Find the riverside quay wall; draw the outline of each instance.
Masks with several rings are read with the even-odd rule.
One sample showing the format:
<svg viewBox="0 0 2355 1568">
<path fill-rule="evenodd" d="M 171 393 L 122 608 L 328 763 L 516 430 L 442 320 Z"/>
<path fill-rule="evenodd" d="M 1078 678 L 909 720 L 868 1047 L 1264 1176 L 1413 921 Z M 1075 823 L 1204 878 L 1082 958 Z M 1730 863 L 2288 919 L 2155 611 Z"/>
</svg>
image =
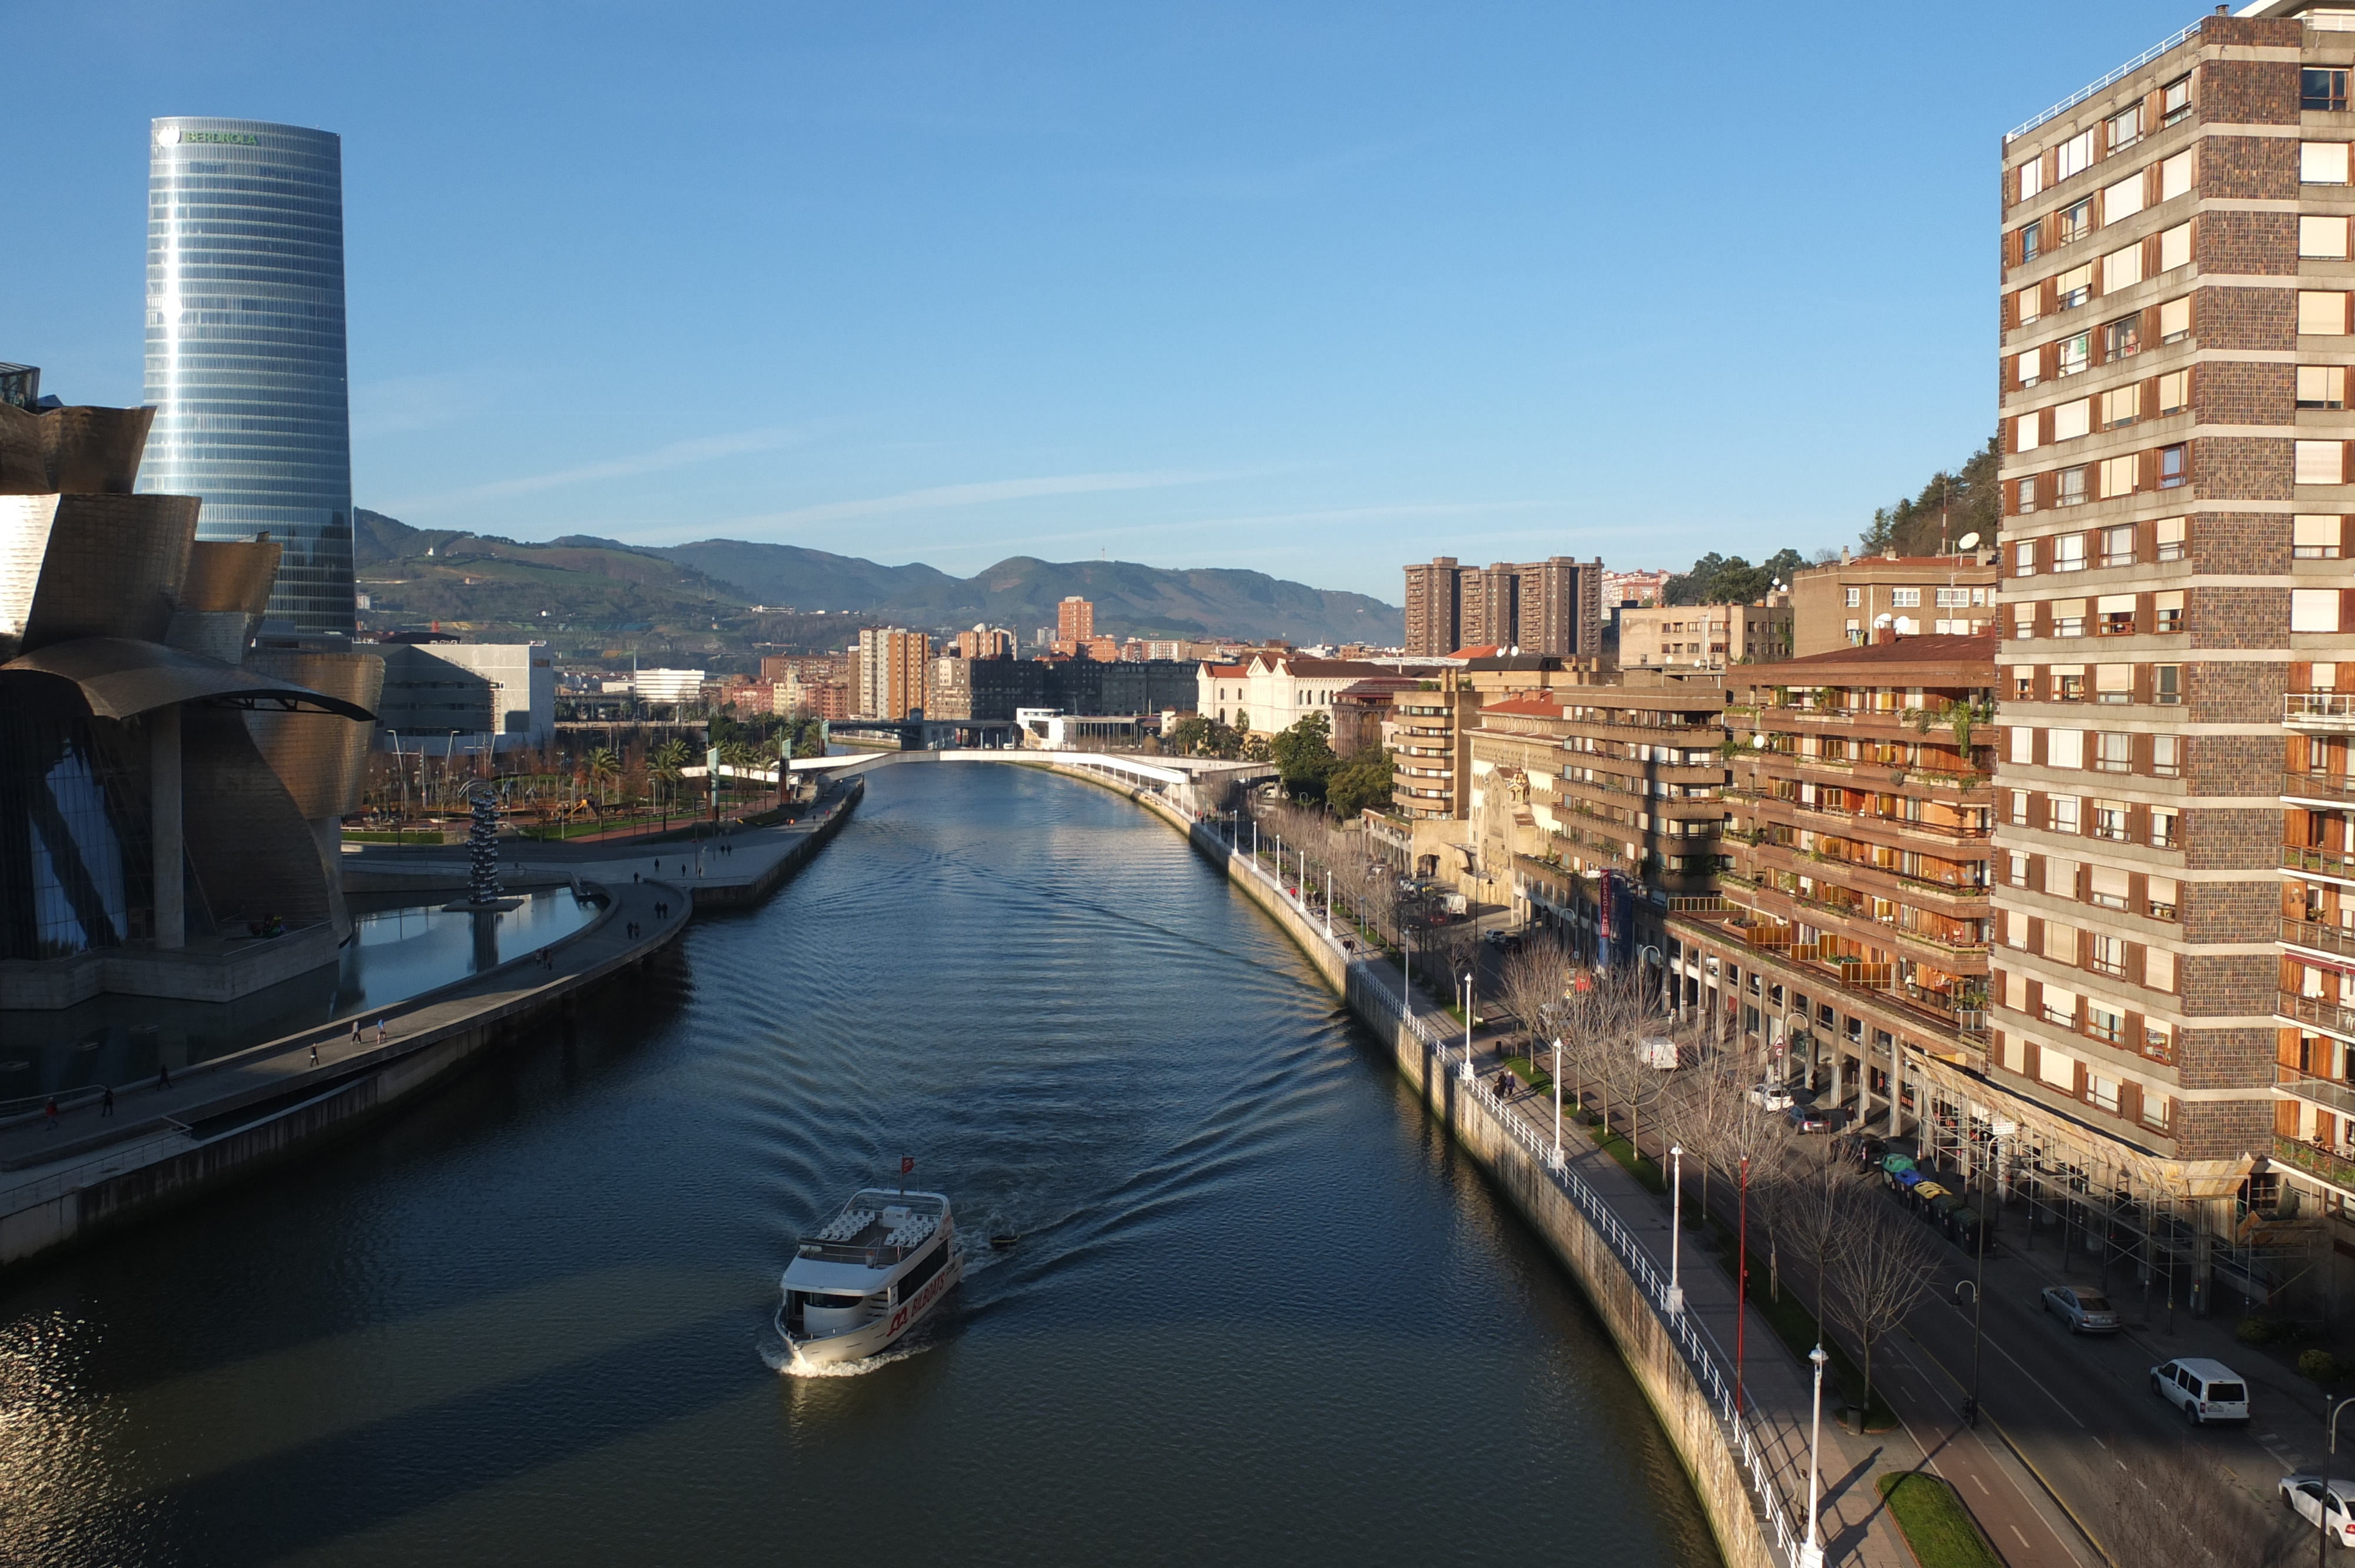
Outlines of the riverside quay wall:
<svg viewBox="0 0 2355 1568">
<path fill-rule="evenodd" d="M 1133 798 L 1178 829 L 1284 928 L 1360 1023 L 1383 1043 L 1431 1115 L 1450 1131 L 1569 1268 L 1611 1333 L 1685 1467 L 1729 1568 L 1785 1568 L 1798 1558 L 1795 1511 L 1786 1507 L 1760 1449 L 1731 1411 L 1731 1389 L 1688 1318 L 1671 1320 L 1660 1308 L 1666 1281 L 1586 1182 L 1524 1134 L 1484 1086 L 1451 1067 L 1446 1036 L 1403 1012 L 1392 969 L 1353 958 L 1245 854 L 1236 853 L 1211 826 L 1194 820 L 1151 789 L 1125 788 L 1100 775 L 1073 773 Z"/>
<path fill-rule="evenodd" d="M 341 1137 L 352 1136 L 378 1116 L 485 1053 L 554 1019 L 571 1016 L 597 988 L 637 970 L 681 934 L 696 909 L 747 902 L 766 895 L 837 832 L 864 790 L 855 780 L 826 816 L 734 879 L 712 882 L 575 883 L 602 904 L 597 917 L 565 939 L 388 1009 L 395 1032 L 384 1044 L 349 1045 L 349 1018 L 181 1069 L 169 1089 L 124 1091 L 103 1132 L 81 1129 L 75 1115 L 59 1133 L 48 1132 L 37 1112 L 0 1119 L 0 1268 L 20 1265 L 168 1210 Z M 451 885 L 447 875 L 429 873 L 373 877 L 369 885 L 409 892 Z M 68 1112 L 91 1111 L 98 1089 L 59 1099 Z"/>
</svg>

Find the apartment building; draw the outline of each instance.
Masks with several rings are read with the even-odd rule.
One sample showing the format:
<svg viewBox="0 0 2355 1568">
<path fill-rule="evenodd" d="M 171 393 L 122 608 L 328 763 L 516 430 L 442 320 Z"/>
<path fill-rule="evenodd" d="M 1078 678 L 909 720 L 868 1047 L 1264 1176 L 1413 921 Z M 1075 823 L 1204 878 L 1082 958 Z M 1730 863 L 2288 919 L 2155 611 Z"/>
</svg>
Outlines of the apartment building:
<svg viewBox="0 0 2355 1568">
<path fill-rule="evenodd" d="M 1619 640 L 1618 662 L 1625 667 L 1721 671 L 1734 665 L 1771 662 L 1790 656 L 1793 635 L 1793 609 L 1788 603 L 1623 608 L 1618 611 Z"/>
<path fill-rule="evenodd" d="M 861 628 L 858 653 L 858 717 L 900 720 L 922 715 L 927 705 L 932 652 L 930 635 L 895 628 Z"/>
<path fill-rule="evenodd" d="M 1885 632 L 1881 642 L 1787 661 L 1753 677 L 1726 711 L 1732 741 L 1723 866 L 1715 900 L 1692 900 L 1669 916 L 1670 957 L 1688 1000 L 1730 1014 L 1742 1034 L 1807 1068 L 1836 1102 L 1887 1110 L 1891 1079 L 1920 1085 L 1928 1064 L 1985 1069 L 1991 911 L 1996 638 L 1932 634 L 1915 639 Z"/>
<path fill-rule="evenodd" d="M 2003 747 L 1998 768 L 1998 955 L 1989 1076 L 2038 1109 L 2027 1129 L 2147 1205 L 2190 1214 L 2202 1236 L 2192 1287 L 2269 1294 L 2313 1270 L 2243 1251 L 2236 1202 L 2285 1237 L 2355 1197 L 2344 1111 L 2333 1082 L 2355 1033 L 2335 1009 L 2346 958 L 2336 950 L 2331 848 L 2332 708 L 2349 584 L 2342 556 L 2348 487 L 2350 263 L 2350 79 L 2355 62 L 2355 21 L 2344 7 L 2266 0 L 2198 21 L 2117 75 L 2008 135 L 2003 167 Z M 2073 1143 L 2063 1118 L 2098 1136 Z"/>
<path fill-rule="evenodd" d="M 1719 676 L 1624 670 L 1616 680 L 1591 668 L 1571 671 L 1550 689 L 1502 695 L 1478 708 L 1467 738 L 1470 865 L 1483 900 L 1510 905 L 1518 919 L 1561 929 L 1577 955 L 1601 964 L 1627 962 L 1647 945 L 1663 952 L 1670 909 L 1712 895 L 1723 814 L 1725 689 Z"/>
<path fill-rule="evenodd" d="M 1601 652 L 1603 574 L 1600 560 L 1585 564 L 1562 556 L 1535 563 L 1463 567 L 1454 556 L 1406 567 L 1406 656 L 1442 657 L 1466 647 L 1491 646 L 1517 649 L 1523 654 L 1564 658 L 1594 657 Z"/>
<path fill-rule="evenodd" d="M 977 624 L 970 630 L 957 632 L 953 645 L 955 656 L 971 660 L 1012 660 L 1016 655 L 1016 639 L 1011 630 L 989 627 L 985 624 Z"/>
<path fill-rule="evenodd" d="M 1396 673 L 1370 662 L 1309 658 L 1284 651 L 1260 651 L 1243 662 L 1222 664 L 1205 662 L 1198 666 L 1195 711 L 1243 731 L 1273 735 L 1315 714 L 1330 717 L 1337 693 L 1357 682 Z"/>
<path fill-rule="evenodd" d="M 1994 627 L 2000 571 L 1992 539 L 1971 551 L 1951 556 L 1902 557 L 1891 555 L 1851 557 L 1844 551 L 1840 562 L 1795 571 L 1789 590 L 1794 617 L 1793 652 L 1799 658 L 1869 643 L 1876 628 L 1904 635 L 1984 635 Z"/>
</svg>

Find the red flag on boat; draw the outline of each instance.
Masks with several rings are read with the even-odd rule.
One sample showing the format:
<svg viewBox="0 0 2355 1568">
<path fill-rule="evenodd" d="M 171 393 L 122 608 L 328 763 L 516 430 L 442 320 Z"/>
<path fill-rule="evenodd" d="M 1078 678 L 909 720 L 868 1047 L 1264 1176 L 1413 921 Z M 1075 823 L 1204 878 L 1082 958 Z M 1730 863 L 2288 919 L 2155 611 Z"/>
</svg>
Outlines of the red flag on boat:
<svg viewBox="0 0 2355 1568">
<path fill-rule="evenodd" d="M 911 1173 L 915 1166 L 915 1161 L 912 1156 L 902 1156 L 900 1170 L 902 1175 Z"/>
</svg>

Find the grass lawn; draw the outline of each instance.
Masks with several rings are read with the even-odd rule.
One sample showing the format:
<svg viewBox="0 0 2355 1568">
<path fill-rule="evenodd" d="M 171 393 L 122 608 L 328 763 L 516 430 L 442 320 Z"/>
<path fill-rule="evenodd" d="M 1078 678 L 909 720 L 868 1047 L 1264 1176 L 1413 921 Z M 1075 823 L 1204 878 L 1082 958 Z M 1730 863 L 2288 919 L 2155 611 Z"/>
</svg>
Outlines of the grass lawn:
<svg viewBox="0 0 2355 1568">
<path fill-rule="evenodd" d="M 1951 1487 L 1942 1479 L 1921 1472 L 1882 1476 L 1877 1483 L 1913 1553 L 1924 1568 L 2000 1568 L 2000 1561 L 1990 1550 Z"/>
<path fill-rule="evenodd" d="M 369 830 L 346 830 L 342 832 L 342 839 L 347 842 L 438 844 L 443 842 L 443 834 L 438 830 L 382 831 Z"/>
</svg>

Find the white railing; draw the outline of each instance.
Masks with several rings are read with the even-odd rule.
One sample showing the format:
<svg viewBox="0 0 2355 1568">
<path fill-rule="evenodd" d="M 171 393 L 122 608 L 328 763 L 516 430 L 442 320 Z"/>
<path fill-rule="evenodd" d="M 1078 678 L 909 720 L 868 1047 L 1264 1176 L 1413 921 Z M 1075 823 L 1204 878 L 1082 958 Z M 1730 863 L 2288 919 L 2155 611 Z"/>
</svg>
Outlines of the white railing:
<svg viewBox="0 0 2355 1568">
<path fill-rule="evenodd" d="M 1467 1054 L 1455 1069 L 1466 1090 L 1483 1103 L 1501 1127 L 1517 1139 L 1607 1243 L 1675 1343 L 1691 1375 L 1714 1404 L 1725 1440 L 1747 1470 L 1759 1510 L 1785 1561 L 1796 1565 L 1803 1541 L 1775 1478 L 1775 1468 L 1756 1434 L 1754 1414 L 1737 1401 L 1735 1386 L 1722 1370 L 1728 1358 L 1692 1311 L 1669 1311 L 1667 1280 L 1659 1264 L 1594 1189 L 1555 1151 L 1550 1139 L 1505 1102 L 1473 1071 Z M 1327 932 L 1326 938 L 1363 980 L 1363 991 L 1404 1022 L 1444 1067 L 1450 1050 L 1460 1044 L 1450 1032 L 1443 1033 L 1380 973 L 1387 967 L 1354 956 Z M 1263 867 L 1248 847 L 1229 846 L 1258 881 L 1306 916 L 1307 906 Z"/>
<path fill-rule="evenodd" d="M 2098 79 L 2007 132 L 2004 139 L 2007 144 L 2095 95 L 2154 59 L 2179 47 L 2198 34 L 2205 18 L 2190 24 Z"/>
</svg>

